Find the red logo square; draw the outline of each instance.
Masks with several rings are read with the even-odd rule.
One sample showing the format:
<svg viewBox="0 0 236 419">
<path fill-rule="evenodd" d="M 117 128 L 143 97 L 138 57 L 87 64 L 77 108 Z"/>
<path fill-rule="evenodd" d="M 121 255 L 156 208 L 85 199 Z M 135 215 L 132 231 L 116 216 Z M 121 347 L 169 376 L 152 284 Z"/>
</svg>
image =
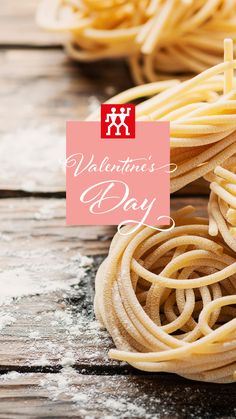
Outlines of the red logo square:
<svg viewBox="0 0 236 419">
<path fill-rule="evenodd" d="M 135 104 L 101 104 L 101 138 L 103 139 L 107 138 L 126 139 L 131 139 L 135 138 Z"/>
</svg>

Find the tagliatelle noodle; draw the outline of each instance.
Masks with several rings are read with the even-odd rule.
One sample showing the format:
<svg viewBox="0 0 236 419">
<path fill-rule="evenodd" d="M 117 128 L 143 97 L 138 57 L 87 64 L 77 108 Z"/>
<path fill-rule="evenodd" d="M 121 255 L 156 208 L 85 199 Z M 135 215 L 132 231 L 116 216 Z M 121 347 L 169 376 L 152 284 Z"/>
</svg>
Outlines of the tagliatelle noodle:
<svg viewBox="0 0 236 419">
<path fill-rule="evenodd" d="M 231 0 L 77 0 L 42 0 L 37 15 L 37 21 L 41 27 L 51 30 L 69 32 L 71 36 L 66 45 L 66 49 L 69 55 L 78 61 L 92 61 L 104 58 L 128 57 L 131 70 L 136 83 L 141 84 L 148 81 L 155 81 L 161 73 L 198 73 L 220 62 L 222 54 L 222 43 L 225 36 L 236 40 L 236 2 Z"/>
<path fill-rule="evenodd" d="M 108 256 L 99 268 L 96 279 L 95 311 L 98 319 L 111 335 L 117 349 L 109 351 L 111 358 L 128 362 L 136 368 L 146 371 L 161 371 L 175 373 L 190 379 L 220 383 L 233 382 L 236 363 L 236 259 L 230 248 L 226 245 L 220 236 L 212 239 L 208 232 L 207 220 L 193 217 L 193 207 L 186 207 L 173 214 L 176 224 L 174 230 L 158 232 L 149 227 L 140 227 L 139 230 L 126 235 L 132 226 L 123 227 L 122 234 L 118 233 L 114 236 Z"/>
<path fill-rule="evenodd" d="M 219 165 L 236 153 L 236 81 L 233 75 L 233 71 L 236 67 L 236 60 L 233 60 L 233 49 L 232 40 L 225 39 L 225 62 L 208 69 L 191 79 L 183 82 L 175 80 L 158 82 L 136 87 L 119 94 L 105 103 L 125 103 L 144 98 L 149 97 L 136 106 L 136 120 L 159 121 L 170 121 L 170 134 L 171 162 L 174 168 L 177 164 L 177 170 L 172 170 L 171 177 L 171 192 L 175 192 L 195 180 L 206 175 Z M 89 120 L 100 119 L 98 111 L 89 116 Z"/>
</svg>

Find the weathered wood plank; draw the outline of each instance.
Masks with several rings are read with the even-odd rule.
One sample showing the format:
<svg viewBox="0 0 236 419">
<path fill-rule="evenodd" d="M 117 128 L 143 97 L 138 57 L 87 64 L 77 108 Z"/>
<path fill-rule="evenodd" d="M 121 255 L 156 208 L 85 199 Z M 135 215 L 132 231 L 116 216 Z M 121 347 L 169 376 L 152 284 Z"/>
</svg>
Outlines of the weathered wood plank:
<svg viewBox="0 0 236 419">
<path fill-rule="evenodd" d="M 126 89 L 133 85 L 127 68 L 124 62 L 107 62 L 96 63 L 96 66 L 90 64 L 75 63 L 68 59 L 62 50 L 18 50 L 14 49 L 8 50 L 1 50 L 0 55 L 0 87 L 3 92 L 0 109 L 1 132 L 0 147 L 0 191 L 60 192 L 65 190 L 65 183 L 64 176 L 59 163 L 64 160 L 65 138 L 65 121 L 69 119 L 83 119 L 101 103 L 116 93 Z M 63 38 L 40 30 L 36 25 L 34 17 L 38 0 L 28 0 L 20 3 L 16 0 L 10 0 L 2 6 L 0 14 L 0 45 L 54 46 L 59 44 Z M 202 180 L 198 180 L 177 193 L 183 195 L 209 194 L 208 184 Z M 38 156 L 41 156 L 41 174 L 35 174 Z M 15 154 L 22 163 L 15 165 Z M 7 152 L 11 148 L 15 151 L 14 155 Z M 22 129 L 26 130 L 25 135 Z"/>
<path fill-rule="evenodd" d="M 66 119 L 84 119 L 92 111 L 98 107 L 99 103 L 107 99 L 116 93 L 130 87 L 131 83 L 125 63 L 119 62 L 96 63 L 97 66 L 73 62 L 60 50 L 32 50 L 12 49 L 0 51 L 0 72 L 1 78 L 0 87 L 2 92 L 1 117 L 5 123 L 1 128 L 2 132 L 8 132 L 13 126 L 24 127 L 32 121 L 36 125 L 42 125 L 49 122 L 64 129 Z M 12 124 L 8 125 L 10 120 Z"/>
<path fill-rule="evenodd" d="M 62 51 L 52 50 L 2 50 L 0 54 L 0 88 L 2 92 L 0 111 L 0 190 L 40 192 L 52 192 L 65 191 L 65 176 L 61 166 L 65 156 L 65 126 L 66 120 L 83 119 L 87 116 L 104 101 L 114 94 L 128 88 L 131 84 L 127 69 L 123 63 L 97 63 L 96 66 L 78 64 L 70 61 Z M 196 195 L 208 193 L 207 184 L 200 180 L 182 190 L 179 194 Z M 14 154 L 8 151 L 14 149 Z"/>
<path fill-rule="evenodd" d="M 0 328 L 0 368 L 5 369 L 13 366 L 19 368 L 60 366 L 66 364 L 71 364 L 88 369 L 101 366 L 118 370 L 127 368 L 107 359 L 107 352 L 111 345 L 111 341 L 106 332 L 101 330 L 94 320 L 93 313 L 94 278 L 96 269 L 101 260 L 101 255 L 107 253 L 111 238 L 115 231 L 115 227 L 95 226 L 65 227 L 65 199 L 57 199 L 23 198 L 25 199 L 0 199 L 0 285 L 11 284 L 16 287 L 20 284 L 20 295 L 24 295 L 25 286 L 29 286 L 37 295 L 30 296 L 28 291 L 25 297 L 8 301 L 5 297 L 7 305 L 2 306 L 4 296 L 3 292 L 5 287 L 1 286 L 0 301 L 0 319 L 6 319 L 5 327 Z M 172 202 L 172 210 L 187 204 L 195 204 L 198 215 L 203 215 L 206 211 L 206 201 L 201 199 L 176 198 Z M 81 279 L 80 258 L 79 252 L 86 255 L 97 255 L 92 265 L 87 267 L 85 277 Z"/>
<path fill-rule="evenodd" d="M 4 306 L 0 305 L 0 315 L 10 323 L 0 331 L 0 365 L 4 367 L 12 365 L 21 366 L 59 365 L 64 362 L 75 363 L 80 359 L 81 364 L 92 365 L 97 362 L 102 365 L 106 356 L 104 349 L 110 342 L 105 333 L 100 332 L 99 328 L 93 321 L 92 316 L 94 268 L 90 266 L 86 277 L 81 279 L 80 258 L 80 253 L 100 255 L 107 252 L 111 237 L 115 231 L 113 227 L 94 226 L 66 227 L 65 222 L 65 200 L 23 199 L 0 200 L 0 283 L 12 281 L 13 285 L 17 285 L 17 280 L 23 284 L 23 294 L 26 280 L 26 287 L 34 289 L 40 281 L 39 288 L 40 295 L 31 296 L 26 289 L 26 296 Z"/>
<path fill-rule="evenodd" d="M 65 199 L 43 199 L 26 198 L 22 199 L 0 199 L 0 232 L 1 230 L 0 243 L 3 257 L 5 252 L 12 251 L 20 251 L 19 256 L 24 249 L 26 258 L 25 263 L 31 258 L 30 249 L 41 250 L 49 250 L 48 259 L 50 259 L 50 251 L 61 252 L 60 259 L 65 251 L 64 259 L 68 261 L 70 256 L 73 256 L 73 252 L 82 252 L 83 254 L 98 255 L 106 253 L 109 246 L 110 240 L 115 230 L 113 226 L 78 226 L 74 227 L 66 226 L 65 213 Z M 17 255 L 14 255 L 15 261 L 17 260 Z M 43 262 L 39 257 L 39 262 Z"/>
<path fill-rule="evenodd" d="M 22 1 L 16 0 L 1 1 L 0 18 L 0 45 L 31 46 L 52 47 L 61 45 L 65 38 L 65 34 L 51 33 L 44 31 L 37 26 L 35 19 L 36 10 L 39 0 L 26 0 Z"/>
<path fill-rule="evenodd" d="M 115 66 L 110 63 L 92 65 L 80 65 L 69 60 L 61 50 L 1 50 L 0 55 L 0 88 L 2 93 L 0 111 L 0 134 L 0 190 L 20 190 L 46 192 L 65 191 L 65 177 L 62 167 L 62 163 L 65 159 L 65 130 L 66 120 L 83 119 L 114 93 L 127 88 L 130 84 L 125 65 L 117 62 Z M 8 151 L 14 149 L 14 154 Z"/>
<path fill-rule="evenodd" d="M 60 374 L 25 374 L 17 375 L 13 373 L 0 377 L 0 418 L 5 419 L 9 418 L 13 419 L 21 417 L 39 418 L 69 418 L 73 417 L 82 418 L 139 418 L 148 419 L 169 418 L 173 419 L 178 418 L 212 418 L 216 419 L 221 418 L 235 419 L 236 397 L 233 385 L 217 385 L 205 384 L 178 379 L 171 375 L 161 375 L 131 376 L 105 376 L 83 375 L 71 369 L 65 369 Z"/>
</svg>

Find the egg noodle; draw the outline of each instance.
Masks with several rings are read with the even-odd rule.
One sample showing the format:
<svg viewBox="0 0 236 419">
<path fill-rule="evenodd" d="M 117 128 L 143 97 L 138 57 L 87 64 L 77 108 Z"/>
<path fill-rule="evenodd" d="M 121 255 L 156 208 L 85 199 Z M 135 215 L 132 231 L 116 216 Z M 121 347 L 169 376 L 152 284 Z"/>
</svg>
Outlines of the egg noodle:
<svg viewBox="0 0 236 419">
<path fill-rule="evenodd" d="M 116 234 L 113 238 L 108 256 L 99 268 L 96 278 L 95 312 L 102 325 L 108 330 L 117 348 L 109 351 L 110 357 L 117 360 L 126 361 L 136 368 L 144 371 L 176 373 L 190 379 L 220 383 L 233 382 L 236 365 L 236 263 L 235 254 L 223 241 L 220 235 L 213 239 L 209 237 L 207 219 L 193 217 L 193 207 L 185 207 L 172 215 L 175 220 L 176 226 L 173 230 L 156 233 L 151 227 L 140 227 L 137 232 L 126 235 Z M 131 227 L 123 227 L 126 234 Z"/>
<path fill-rule="evenodd" d="M 199 73 L 207 68 L 216 64 L 221 61 L 223 38 L 228 37 L 236 40 L 236 2 L 232 0 L 43 0 L 40 5 L 37 16 L 38 24 L 45 29 L 68 32 L 72 35 L 66 44 L 66 49 L 69 55 L 79 61 L 92 61 L 104 58 L 128 57 L 132 75 L 137 84 L 154 81 L 162 73 L 179 73 L 188 72 Z"/>
<path fill-rule="evenodd" d="M 215 177 L 210 185 L 211 192 L 208 206 L 209 218 L 209 231 L 210 235 L 215 236 L 220 232 L 224 240 L 233 251 L 236 252 L 236 157 L 232 157 L 225 163 L 224 167 L 219 166 L 214 169 Z"/>
<path fill-rule="evenodd" d="M 111 98 L 107 103 L 124 103 L 148 97 L 136 106 L 136 120 L 156 121 L 170 121 L 170 134 L 171 162 L 177 166 L 177 170 L 171 172 L 171 192 L 177 191 L 197 179 L 205 175 L 236 153 L 236 81 L 233 76 L 233 71 L 236 67 L 236 62 L 233 58 L 233 47 L 232 40 L 225 39 L 225 62 L 217 65 L 203 72 L 189 80 L 181 82 L 177 80 L 162 81 L 132 88 Z M 89 120 L 100 119 L 98 111 L 89 116 Z"/>
<path fill-rule="evenodd" d="M 219 383 L 233 382 L 236 378 L 236 242 L 234 238 L 236 230 L 236 140 L 236 94 L 233 70 L 236 64 L 233 55 L 232 40 L 225 40 L 225 62 L 205 71 L 191 80 L 180 83 L 176 81 L 159 82 L 131 89 L 111 99 L 109 103 L 122 103 L 146 96 L 152 96 L 136 107 L 138 120 L 169 120 L 171 136 L 171 161 L 178 164 L 178 170 L 172 175 L 171 188 L 172 193 L 202 175 L 211 181 L 211 198 L 209 204 L 209 220 L 193 216 L 194 207 L 186 207 L 174 212 L 175 228 L 160 232 L 144 226 L 133 232 L 130 225 L 124 226 L 122 231 L 114 236 L 108 256 L 99 268 L 96 278 L 95 312 L 97 318 L 109 332 L 117 349 L 110 350 L 110 358 L 127 362 L 136 368 L 145 371 L 175 373 L 190 379 Z M 94 113 L 89 119 L 99 118 L 99 113 Z"/>
<path fill-rule="evenodd" d="M 234 40 L 236 33 L 236 2 L 231 0 L 195 0 L 145 0 L 141 1 L 107 0 L 52 0 L 43 2 L 39 10 L 38 21 L 42 26 L 71 32 L 73 36 L 67 45 L 67 52 L 76 59 L 88 61 L 108 57 L 128 56 L 136 82 L 155 80 L 160 71 L 179 72 L 190 71 L 201 73 L 187 81 L 171 80 L 155 82 L 130 89 L 110 99 L 107 103 L 125 103 L 137 101 L 136 112 L 137 120 L 157 121 L 170 121 L 171 162 L 178 167 L 171 174 L 171 192 L 177 191 L 186 185 L 203 176 L 210 181 L 211 195 L 209 203 L 209 226 L 207 219 L 194 216 L 194 208 L 189 205 L 171 214 L 176 223 L 174 228 L 158 232 L 150 227 L 142 226 L 133 231 L 131 225 L 124 226 L 113 238 L 108 255 L 99 268 L 96 276 L 95 313 L 97 318 L 110 334 L 116 347 L 109 352 L 110 358 L 126 362 L 143 371 L 175 373 L 189 379 L 219 383 L 230 383 L 236 380 L 236 182 L 236 83 L 233 72 L 236 67 L 236 62 L 233 58 L 233 40 L 226 39 L 224 45 L 224 63 L 218 63 L 222 50 L 222 38 L 228 33 Z M 95 112 L 88 119 L 99 119 L 99 113 Z"/>
</svg>

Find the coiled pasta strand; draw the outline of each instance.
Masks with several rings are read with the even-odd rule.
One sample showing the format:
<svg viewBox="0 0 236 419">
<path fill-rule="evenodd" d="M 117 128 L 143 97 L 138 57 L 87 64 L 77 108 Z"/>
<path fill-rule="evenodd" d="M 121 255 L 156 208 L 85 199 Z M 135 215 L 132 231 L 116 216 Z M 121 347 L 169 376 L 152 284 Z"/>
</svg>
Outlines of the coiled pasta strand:
<svg viewBox="0 0 236 419">
<path fill-rule="evenodd" d="M 224 43 L 225 53 L 225 61 L 213 67 L 186 81 L 181 82 L 176 80 L 157 82 L 130 89 L 111 98 L 107 103 L 124 103 L 148 97 L 136 106 L 136 120 L 158 121 L 170 121 L 170 133 L 171 163 L 177 165 L 177 170 L 171 174 L 171 192 L 177 191 L 188 184 L 212 171 L 216 166 L 221 164 L 236 153 L 236 82 L 233 71 L 236 67 L 236 62 L 233 58 L 233 41 L 226 39 Z M 99 119 L 99 112 L 94 112 L 88 119 Z"/>
<path fill-rule="evenodd" d="M 125 235 L 117 233 L 113 239 L 108 256 L 99 268 L 96 279 L 95 311 L 97 317 L 112 337 L 117 349 L 110 351 L 110 358 L 126 361 L 136 368 L 146 371 L 158 371 L 173 372 L 190 379 L 225 383 L 234 381 L 234 374 L 236 367 L 236 260 L 230 249 L 219 236 L 213 239 L 209 236 L 207 221 L 193 216 L 193 207 L 186 207 L 173 214 L 177 226 L 171 231 L 158 232 L 148 227 L 140 227 L 138 231 Z M 125 226 L 122 233 L 128 233 L 130 226 Z"/>
<path fill-rule="evenodd" d="M 217 166 L 214 171 L 214 176 L 211 175 L 210 178 L 212 181 L 210 185 L 211 192 L 208 206 L 209 218 L 209 233 L 213 236 L 217 235 L 220 232 L 224 240 L 231 249 L 236 253 L 236 158 L 234 157 L 225 162 L 224 167 Z"/>
<path fill-rule="evenodd" d="M 69 55 L 78 61 L 92 61 L 104 58 L 127 57 L 134 80 L 138 84 L 155 81 L 160 74 L 167 73 L 198 73 L 220 62 L 222 54 L 222 43 L 225 36 L 236 40 L 236 2 L 231 0 L 98 0 L 43 0 L 38 10 L 37 19 L 40 26 L 46 29 L 67 32 L 71 34 L 71 38 L 66 42 L 66 49 Z"/>
</svg>

